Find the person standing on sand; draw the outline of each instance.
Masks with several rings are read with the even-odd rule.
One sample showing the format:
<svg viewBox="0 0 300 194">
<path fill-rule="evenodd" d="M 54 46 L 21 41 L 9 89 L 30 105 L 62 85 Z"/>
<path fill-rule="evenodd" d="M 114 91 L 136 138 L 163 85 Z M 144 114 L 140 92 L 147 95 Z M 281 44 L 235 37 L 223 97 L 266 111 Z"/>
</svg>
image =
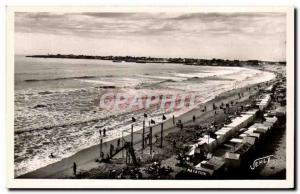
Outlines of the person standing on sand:
<svg viewBox="0 0 300 194">
<path fill-rule="evenodd" d="M 173 140 L 173 148 L 176 148 L 176 142 L 177 141 Z"/>
<path fill-rule="evenodd" d="M 173 125 L 175 125 L 175 116 L 173 114 Z"/>
<path fill-rule="evenodd" d="M 76 176 L 77 170 L 77 165 L 74 161 L 73 166 L 73 172 L 74 176 Z"/>
<path fill-rule="evenodd" d="M 195 122 L 196 118 L 194 114 L 193 117 L 193 122 Z"/>
<path fill-rule="evenodd" d="M 102 130 L 100 128 L 99 133 L 101 137 L 102 135 Z"/>
<path fill-rule="evenodd" d="M 104 127 L 103 132 L 103 137 L 107 136 L 106 135 L 106 129 Z"/>
</svg>

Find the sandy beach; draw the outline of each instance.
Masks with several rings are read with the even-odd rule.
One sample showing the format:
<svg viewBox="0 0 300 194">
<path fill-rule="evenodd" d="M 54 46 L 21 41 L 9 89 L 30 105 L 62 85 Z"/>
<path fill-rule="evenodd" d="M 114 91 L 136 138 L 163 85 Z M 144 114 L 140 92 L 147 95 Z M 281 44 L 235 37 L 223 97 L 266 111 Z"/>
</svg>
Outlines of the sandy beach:
<svg viewBox="0 0 300 194">
<path fill-rule="evenodd" d="M 117 7 L 97 6 L 34 7 L 10 6 L 7 11 L 7 35 L 6 117 L 7 129 L 7 184 L 9 188 L 112 188 L 146 188 L 150 189 L 171 188 L 203 189 L 208 188 L 270 189 L 279 188 L 292 188 L 294 184 L 294 146 L 294 68 L 294 8 L 286 6 L 268 7 L 160 7 Z"/>
<path fill-rule="evenodd" d="M 81 169 L 88 170 L 96 167 L 99 165 L 94 161 L 100 157 L 100 149 L 98 144 L 89 148 L 82 150 L 75 154 L 58 162 L 51 164 L 47 166 L 34 171 L 23 175 L 17 178 L 59 178 L 70 177 L 72 174 L 72 168 L 73 162 L 77 163 L 79 172 Z M 246 88 L 254 88 L 254 85 L 250 86 L 238 89 L 234 89 L 230 91 L 225 92 L 218 96 L 214 99 L 206 103 L 200 108 L 195 109 L 188 112 L 175 119 L 177 120 L 181 120 L 184 125 L 191 122 L 194 114 L 197 118 L 201 118 L 205 113 L 201 111 L 204 106 L 207 106 L 207 112 L 212 112 L 212 106 L 213 102 L 216 106 L 220 106 L 222 102 L 223 103 L 229 103 L 232 101 L 237 101 L 239 98 L 237 94 L 240 93 L 244 93 L 244 98 L 247 99 L 250 95 L 256 91 L 256 90 L 251 89 L 250 92 Z M 164 122 L 164 136 L 179 129 L 175 127 L 172 119 L 169 119 Z M 103 149 L 104 154 L 109 153 L 110 144 L 117 145 L 117 139 L 116 139 L 103 143 Z M 141 131 L 134 132 L 134 144 L 136 145 L 141 142 Z M 153 137 L 156 135 L 160 135 L 160 125 L 153 125 Z M 130 141 L 130 137 L 129 133 L 126 137 L 124 134 L 124 139 Z M 149 130 L 147 127 L 145 131 Z"/>
</svg>

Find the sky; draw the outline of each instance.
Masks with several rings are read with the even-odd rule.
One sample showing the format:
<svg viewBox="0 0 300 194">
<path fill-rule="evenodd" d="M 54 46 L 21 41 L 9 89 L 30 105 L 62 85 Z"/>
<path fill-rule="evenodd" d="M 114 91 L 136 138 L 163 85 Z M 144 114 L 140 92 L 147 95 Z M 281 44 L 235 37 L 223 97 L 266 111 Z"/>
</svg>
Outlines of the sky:
<svg viewBox="0 0 300 194">
<path fill-rule="evenodd" d="M 36 54 L 71 54 L 128 56 L 177 57 L 186 57 L 210 59 L 213 58 L 246 60 L 253 59 L 275 61 L 280 61 L 285 60 L 286 26 L 286 15 L 283 13 L 252 13 L 254 12 L 232 13 L 151 13 L 144 12 L 140 13 L 104 12 L 82 12 L 72 13 L 50 12 L 17 12 L 15 15 L 15 53 L 23 55 Z"/>
</svg>

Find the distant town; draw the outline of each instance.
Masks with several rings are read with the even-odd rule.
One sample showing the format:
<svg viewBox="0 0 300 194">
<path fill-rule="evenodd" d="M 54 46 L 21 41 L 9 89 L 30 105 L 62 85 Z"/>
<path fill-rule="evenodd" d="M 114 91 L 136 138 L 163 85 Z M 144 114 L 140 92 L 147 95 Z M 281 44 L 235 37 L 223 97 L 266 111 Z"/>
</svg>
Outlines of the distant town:
<svg viewBox="0 0 300 194">
<path fill-rule="evenodd" d="M 256 60 L 250 60 L 244 61 L 238 60 L 218 59 L 212 58 L 214 59 L 208 59 L 186 58 L 165 58 L 147 57 L 125 56 L 101 56 L 83 55 L 79 55 L 67 54 L 69 55 L 61 54 L 49 54 L 45 55 L 29 55 L 25 57 L 42 58 L 57 58 L 80 59 L 86 59 L 105 60 L 109 60 L 115 62 L 123 62 L 146 63 L 177 63 L 189 65 L 208 66 L 243 66 L 247 65 L 254 66 L 258 66 L 265 63 L 272 64 L 282 65 L 286 65 L 286 62 L 281 61 L 277 62 L 264 61 Z"/>
</svg>

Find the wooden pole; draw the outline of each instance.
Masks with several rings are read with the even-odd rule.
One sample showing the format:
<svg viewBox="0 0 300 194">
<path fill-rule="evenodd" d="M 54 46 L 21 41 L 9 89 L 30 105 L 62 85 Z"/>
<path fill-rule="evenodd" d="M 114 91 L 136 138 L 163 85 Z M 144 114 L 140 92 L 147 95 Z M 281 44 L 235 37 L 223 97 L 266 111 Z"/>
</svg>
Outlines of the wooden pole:
<svg viewBox="0 0 300 194">
<path fill-rule="evenodd" d="M 100 142 L 100 158 L 103 159 L 102 156 L 102 151 L 103 143 L 103 139 L 101 137 Z"/>
<path fill-rule="evenodd" d="M 145 134 L 145 120 L 143 120 L 143 124 L 142 135 L 142 149 L 144 149 L 145 145 L 144 146 L 144 142 L 145 136 L 144 138 Z"/>
<path fill-rule="evenodd" d="M 161 123 L 161 144 L 160 146 L 162 149 L 163 145 L 163 123 Z"/>
<path fill-rule="evenodd" d="M 131 126 L 131 146 L 133 146 L 133 123 Z"/>
<path fill-rule="evenodd" d="M 152 157 L 152 127 L 150 127 L 149 141 L 150 149 L 150 154 Z"/>
<path fill-rule="evenodd" d="M 123 134 L 123 130 L 122 132 L 122 158 L 124 158 L 124 143 Z M 126 158 L 126 160 L 127 160 L 127 159 Z"/>
</svg>

